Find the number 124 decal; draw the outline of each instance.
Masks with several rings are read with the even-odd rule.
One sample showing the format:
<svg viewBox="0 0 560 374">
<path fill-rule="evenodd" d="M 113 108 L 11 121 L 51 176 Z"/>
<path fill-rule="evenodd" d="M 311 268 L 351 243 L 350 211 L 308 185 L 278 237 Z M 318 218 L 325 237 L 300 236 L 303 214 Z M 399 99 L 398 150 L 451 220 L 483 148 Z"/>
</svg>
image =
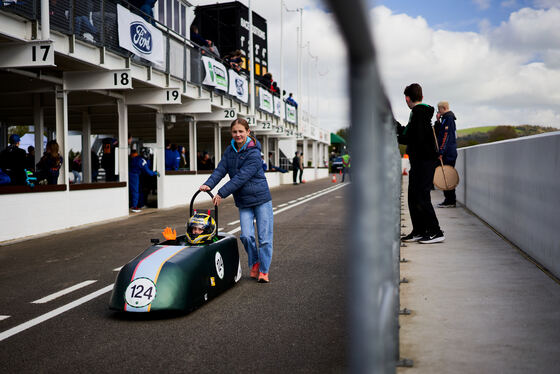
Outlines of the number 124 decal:
<svg viewBox="0 0 560 374">
<path fill-rule="evenodd" d="M 125 300 L 127 304 L 133 307 L 138 308 L 144 307 L 150 304 L 154 299 L 156 295 L 156 287 L 154 283 L 150 279 L 146 278 L 137 278 L 130 283 L 127 288 L 125 292 Z"/>
</svg>

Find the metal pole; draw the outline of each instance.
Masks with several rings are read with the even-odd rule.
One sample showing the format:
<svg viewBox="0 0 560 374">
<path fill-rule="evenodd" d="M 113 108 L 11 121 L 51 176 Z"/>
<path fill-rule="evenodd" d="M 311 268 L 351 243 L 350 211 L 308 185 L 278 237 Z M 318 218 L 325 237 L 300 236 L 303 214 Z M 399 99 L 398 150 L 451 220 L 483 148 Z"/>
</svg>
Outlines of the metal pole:
<svg viewBox="0 0 560 374">
<path fill-rule="evenodd" d="M 350 150 L 352 157 L 353 182 L 350 187 L 351 211 L 355 213 L 353 222 L 356 232 L 351 241 L 349 259 L 350 278 L 349 291 L 350 364 L 352 373 L 395 373 L 398 354 L 398 279 L 395 274 L 395 246 L 399 245 L 396 226 L 400 223 L 396 215 L 394 197 L 400 186 L 395 177 L 396 138 L 392 124 L 392 113 L 380 79 L 364 1 L 358 0 L 341 1 L 327 0 L 339 24 L 348 49 L 351 113 L 351 134 Z"/>
<path fill-rule="evenodd" d="M 280 97 L 282 101 L 282 109 L 280 112 L 280 122 L 283 126 L 284 118 L 284 113 L 285 107 L 284 109 L 283 95 L 282 91 L 284 87 L 283 82 L 284 65 L 283 48 L 283 20 L 284 4 L 284 0 L 281 0 L 280 5 L 280 75 L 279 79 L 280 89 Z M 267 153 L 265 157 L 268 157 Z"/>
<path fill-rule="evenodd" d="M 253 28 L 252 13 L 251 0 L 248 0 L 248 9 L 249 13 L 248 17 L 249 21 L 249 57 L 250 63 L 249 61 L 250 78 L 251 96 L 250 107 L 251 115 L 254 116 L 255 114 L 255 100 L 256 92 L 254 70 L 254 57 L 253 34 Z"/>
<path fill-rule="evenodd" d="M 45 40 L 49 40 L 50 38 L 50 27 L 49 6 L 49 0 L 41 0 L 41 31 L 42 39 Z"/>
<path fill-rule="evenodd" d="M 318 62 L 319 58 L 317 55 L 315 58 L 315 69 L 317 76 L 316 74 L 315 85 L 315 112 L 317 120 L 318 122 L 319 112 L 318 106 L 319 104 L 319 99 L 318 101 L 319 93 L 319 71 Z"/>
<path fill-rule="evenodd" d="M 297 8 L 300 13 L 300 25 L 298 29 L 298 41 L 297 52 L 298 74 L 298 80 L 297 84 L 298 92 L 298 101 L 303 104 L 302 97 L 301 79 L 301 75 L 302 66 L 301 68 L 302 58 L 302 39 L 303 35 L 302 28 L 303 28 L 302 21 L 302 17 L 303 9 L 301 8 Z M 301 131 L 303 130 L 300 128 L 301 120 L 301 111 L 299 106 L 297 113 L 298 121 L 298 130 Z"/>
<path fill-rule="evenodd" d="M 308 55 L 307 59 L 306 68 L 306 81 L 307 89 L 306 91 L 307 95 L 306 95 L 308 119 L 308 124 L 311 124 L 311 119 L 310 88 L 310 81 L 309 77 L 310 75 L 309 68 L 310 58 Z M 310 54 L 310 44 L 309 40 L 306 44 L 307 49 L 309 54 Z"/>
</svg>

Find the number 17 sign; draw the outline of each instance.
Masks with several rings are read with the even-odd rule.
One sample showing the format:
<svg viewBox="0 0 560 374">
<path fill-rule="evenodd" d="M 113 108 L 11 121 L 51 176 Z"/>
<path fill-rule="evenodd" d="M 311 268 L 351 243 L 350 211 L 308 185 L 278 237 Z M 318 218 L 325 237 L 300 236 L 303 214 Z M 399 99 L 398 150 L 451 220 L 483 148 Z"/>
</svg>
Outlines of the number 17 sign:
<svg viewBox="0 0 560 374">
<path fill-rule="evenodd" d="M 55 66 L 54 61 L 54 47 L 52 41 L 36 41 L 38 42 L 18 43 L 8 43 L 0 45 L 0 68 L 21 67 L 30 67 Z"/>
</svg>

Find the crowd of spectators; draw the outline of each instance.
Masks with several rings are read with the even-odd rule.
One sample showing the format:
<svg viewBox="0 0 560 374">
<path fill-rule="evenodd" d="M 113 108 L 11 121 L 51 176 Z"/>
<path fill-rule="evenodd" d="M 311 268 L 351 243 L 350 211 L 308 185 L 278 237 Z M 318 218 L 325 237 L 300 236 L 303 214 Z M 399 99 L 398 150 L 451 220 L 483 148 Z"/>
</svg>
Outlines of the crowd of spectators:
<svg viewBox="0 0 560 374">
<path fill-rule="evenodd" d="M 36 180 L 40 184 L 57 184 L 61 166 L 63 162 L 63 158 L 59 152 L 59 145 L 55 140 L 51 140 L 47 143 L 45 151 L 39 162 L 35 165 L 35 149 L 31 146 L 28 147 L 28 154 L 23 149 L 19 148 L 21 139 L 16 133 L 9 136 L 9 146 L 0 153 L 0 184 L 23 185 L 29 184 L 30 179 Z"/>
<path fill-rule="evenodd" d="M 278 97 L 280 97 L 280 89 L 277 84 L 277 82 L 273 80 L 273 75 L 269 72 L 268 72 L 263 75 L 259 77 L 259 80 L 262 85 L 267 89 L 272 92 L 272 94 Z"/>
<path fill-rule="evenodd" d="M 298 104 L 293 97 L 291 92 L 288 97 L 284 99 L 286 92 L 281 90 L 277 83 L 270 72 L 267 72 L 261 76 L 257 76 L 257 79 L 261 85 L 272 93 L 275 97 L 281 97 L 287 103 L 297 108 Z M 220 55 L 213 41 L 205 38 L 200 34 L 198 26 L 193 24 L 190 30 L 190 38 L 201 50 L 202 54 L 208 54 L 219 59 L 220 59 Z M 222 61 L 226 67 L 233 69 L 237 72 L 242 71 L 243 59 L 243 51 L 239 50 L 231 51 L 223 56 Z"/>
<path fill-rule="evenodd" d="M 189 159 L 187 149 L 183 146 L 174 144 L 169 141 L 166 141 L 165 152 L 165 170 L 169 171 L 184 170 L 189 170 Z M 213 170 L 215 167 L 214 159 L 207 150 L 197 151 L 197 170 Z"/>
</svg>

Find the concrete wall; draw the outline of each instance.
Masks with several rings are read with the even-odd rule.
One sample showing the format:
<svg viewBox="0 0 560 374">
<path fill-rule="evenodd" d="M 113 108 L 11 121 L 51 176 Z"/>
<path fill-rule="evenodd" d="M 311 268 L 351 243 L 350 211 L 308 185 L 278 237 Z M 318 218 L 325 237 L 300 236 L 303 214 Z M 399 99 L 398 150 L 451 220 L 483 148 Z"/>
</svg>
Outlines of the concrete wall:
<svg viewBox="0 0 560 374">
<path fill-rule="evenodd" d="M 128 187 L 108 188 L 89 190 L 30 193 L 0 195 L 0 205 L 2 209 L 0 216 L 0 242 L 8 240 L 60 230 L 91 223 L 127 216 L 128 212 Z"/>
<path fill-rule="evenodd" d="M 459 153 L 456 166 L 461 179 L 457 191 L 457 199 L 508 239 L 560 278 L 560 132 L 545 134 L 459 149 Z"/>
</svg>

